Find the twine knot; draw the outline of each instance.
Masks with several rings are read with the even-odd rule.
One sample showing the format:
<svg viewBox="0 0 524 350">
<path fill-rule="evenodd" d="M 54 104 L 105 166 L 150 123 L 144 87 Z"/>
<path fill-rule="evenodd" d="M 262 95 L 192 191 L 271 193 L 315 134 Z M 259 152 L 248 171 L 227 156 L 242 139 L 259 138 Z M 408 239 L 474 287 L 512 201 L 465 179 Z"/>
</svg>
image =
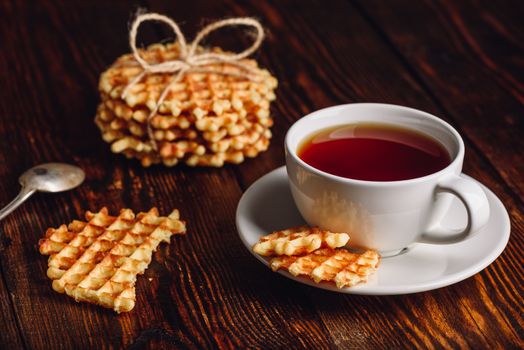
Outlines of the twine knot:
<svg viewBox="0 0 524 350">
<path fill-rule="evenodd" d="M 262 26 L 256 19 L 243 17 L 220 20 L 206 26 L 198 33 L 193 41 L 188 45 L 184 35 L 175 21 L 167 16 L 155 13 L 150 13 L 137 16 L 132 25 L 129 34 L 129 42 L 134 58 L 143 69 L 123 90 L 121 97 L 125 98 L 131 88 L 141 81 L 144 76 L 151 73 L 169 73 L 173 74 L 172 80 L 164 89 L 147 119 L 147 131 L 153 150 L 158 151 L 151 124 L 151 120 L 157 113 L 159 108 L 174 85 L 182 79 L 184 75 L 190 72 L 196 72 L 235 76 L 255 81 L 259 74 L 257 69 L 240 61 L 256 51 L 264 40 L 264 31 Z M 147 21 L 155 21 L 162 22 L 170 26 L 176 36 L 176 40 L 179 44 L 180 54 L 177 59 L 156 63 L 149 63 L 141 56 L 136 44 L 136 38 L 140 25 Z M 197 54 L 200 42 L 212 32 L 223 27 L 239 25 L 248 26 L 256 28 L 256 36 L 252 45 L 238 53 L 230 54 L 205 51 Z M 220 70 L 212 66 L 219 63 L 225 63 L 237 67 L 240 71 Z"/>
</svg>

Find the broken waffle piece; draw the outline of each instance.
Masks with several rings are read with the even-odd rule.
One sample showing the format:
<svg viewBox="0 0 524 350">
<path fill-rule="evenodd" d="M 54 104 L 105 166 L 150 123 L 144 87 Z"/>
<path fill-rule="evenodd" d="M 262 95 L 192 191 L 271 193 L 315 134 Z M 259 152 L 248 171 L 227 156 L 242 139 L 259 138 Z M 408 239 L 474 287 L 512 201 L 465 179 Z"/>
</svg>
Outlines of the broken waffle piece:
<svg viewBox="0 0 524 350">
<path fill-rule="evenodd" d="M 307 226 L 301 226 L 280 231 L 276 231 L 268 235 L 261 238 L 260 241 L 253 246 L 253 251 L 261 256 L 284 255 L 290 256 L 306 254 L 325 247 L 334 248 L 338 248 L 346 245 L 349 240 L 349 235 L 346 233 L 334 233 L 322 230 L 316 227 L 311 228 Z"/>
<path fill-rule="evenodd" d="M 380 261 L 380 256 L 375 250 L 368 250 L 361 254 L 352 253 L 345 249 L 339 249 L 323 248 L 302 256 L 281 256 L 275 257 L 270 261 L 270 265 L 273 271 L 281 269 L 289 271 L 293 276 L 306 276 L 312 279 L 317 283 L 323 281 L 334 282 L 338 288 L 351 287 L 363 282 L 367 282 L 369 276 L 375 272 Z"/>
<path fill-rule="evenodd" d="M 39 242 L 40 254 L 49 255 L 47 275 L 53 281 L 52 286 L 55 291 L 69 295 L 77 301 L 85 301 L 113 309 L 118 313 L 131 311 L 135 305 L 135 288 L 136 276 L 143 273 L 151 261 L 153 253 L 161 242 L 169 243 L 171 235 L 184 234 L 186 230 L 185 222 L 180 220 L 178 210 L 173 210 L 168 217 L 160 216 L 156 208 L 135 215 L 130 209 L 122 209 L 117 217 L 109 215 L 107 208 L 103 208 L 98 212 L 94 213 L 87 211 L 86 222 L 75 220 L 68 225 L 61 225 L 58 229 L 51 228 L 47 230 L 46 237 Z"/>
</svg>

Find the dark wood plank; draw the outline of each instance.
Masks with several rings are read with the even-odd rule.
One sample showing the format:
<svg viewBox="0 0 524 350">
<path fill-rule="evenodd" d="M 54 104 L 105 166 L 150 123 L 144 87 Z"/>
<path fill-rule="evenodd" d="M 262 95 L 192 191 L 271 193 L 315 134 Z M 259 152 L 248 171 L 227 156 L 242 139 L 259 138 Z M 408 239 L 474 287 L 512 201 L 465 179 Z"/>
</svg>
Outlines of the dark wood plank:
<svg viewBox="0 0 524 350">
<path fill-rule="evenodd" d="M 9 349 L 18 349 L 25 348 L 17 318 L 12 304 L 17 301 L 17 292 L 8 290 L 8 289 L 3 278 L 4 272 L 0 271 L 2 279 L 0 281 L 0 307 L 2 311 L 0 315 L 0 327 L 3 331 L 0 335 L 0 344 Z M 3 260 L 3 250 L 8 248 L 13 242 L 8 238 L 3 238 L 0 244 L 0 259 Z M 3 267 L 4 264 L 0 261 L 0 267 Z M 4 236 L 1 229 L 0 230 L 0 235 Z"/>
<path fill-rule="evenodd" d="M 96 88 L 98 74 L 120 54 L 127 51 L 126 23 L 129 16 L 129 7 L 73 5 L 64 2 L 63 7 L 42 5 L 31 7 L 21 6 L 14 11 L 12 27 L 27 39 L 7 56 L 10 64 L 19 61 L 31 66 L 38 60 L 45 71 L 32 70 L 34 88 L 24 86 L 18 80 L 13 82 L 25 95 L 19 94 L 18 99 L 28 110 L 20 118 L 31 132 L 32 142 L 19 140 L 23 151 L 6 155 L 6 164 L 13 164 L 24 154 L 31 155 L 44 148 L 48 152 L 39 156 L 27 156 L 27 166 L 40 161 L 53 160 L 75 161 L 88 170 L 87 182 L 78 191 L 54 196 L 38 195 L 5 221 L 6 235 L 24 241 L 17 247 L 5 251 L 7 264 L 5 271 L 9 286 L 19 291 L 20 301 L 13 304 L 20 319 L 23 336 L 30 348 L 66 347 L 89 348 L 129 346 L 209 348 L 229 348 L 264 345 L 269 338 L 276 347 L 289 347 L 296 343 L 328 347 L 331 343 L 313 308 L 302 306 L 309 304 L 304 293 L 296 293 L 292 285 L 266 284 L 264 276 L 273 275 L 253 260 L 238 239 L 234 225 L 234 209 L 241 193 L 232 168 L 215 169 L 161 168 L 143 169 L 136 163 L 111 155 L 92 124 L 97 99 Z M 137 307 L 132 313 L 116 316 L 113 312 L 84 304 L 76 304 L 68 298 L 53 292 L 45 275 L 45 258 L 39 256 L 35 244 L 46 228 L 79 216 L 86 209 L 97 209 L 104 204 L 114 211 L 122 206 L 142 210 L 157 205 L 163 212 L 178 206 L 189 223 L 189 236 L 174 240 L 170 247 L 160 250 L 144 277 L 139 279 L 137 286 Z M 5 174 L 13 187 L 18 172 L 26 166 L 22 164 L 19 169 L 12 169 Z M 200 18 L 190 5 L 184 18 Z M 115 18 L 120 18 L 121 30 L 107 32 L 114 24 Z M 33 37 L 26 32 L 30 24 L 38 29 Z M 65 325 L 74 330 L 59 337 Z M 107 18 L 96 17 L 97 11 L 106 12 Z M 6 188 L 4 193 L 11 195 L 15 190 Z M 41 99 L 46 109 L 36 107 Z M 107 48 L 108 54 L 100 51 L 99 47 Z M 28 98 L 34 99 L 36 103 L 28 104 Z M 53 214 L 37 215 L 51 210 Z M 292 324 L 286 323 L 290 318 L 296 321 Z M 44 324 L 38 330 L 34 324 Z M 14 107 L 4 104 L 5 109 Z M 57 91 L 68 92 L 57 95 Z M 35 284 L 40 288 L 29 288 Z"/>
<path fill-rule="evenodd" d="M 483 156 L 487 158 L 514 193 L 515 199 L 524 195 L 524 183 L 520 175 L 524 169 L 524 154 L 518 150 L 524 150 L 524 121 L 518 116 L 524 113 L 522 94 L 524 90 L 523 80 L 524 64 L 519 58 L 524 52 L 521 44 L 524 32 L 512 29 L 519 26 L 523 12 L 517 2 L 504 2 L 497 4 L 498 12 L 492 11 L 494 6 L 487 6 L 488 2 L 481 2 L 485 7 L 473 2 L 438 2 L 424 1 L 411 4 L 407 1 L 398 1 L 399 11 L 372 1 L 360 2 L 373 26 L 379 27 L 382 35 L 398 50 L 398 54 L 412 66 L 416 77 L 424 87 L 432 92 L 435 101 L 451 120 L 460 125 L 461 129 Z M 494 17 L 500 12 L 504 12 L 506 17 L 499 19 Z M 506 11 L 499 11 L 503 7 L 506 3 Z"/>
<path fill-rule="evenodd" d="M 421 84 L 431 90 L 436 102 L 452 120 L 461 125 L 462 131 L 477 150 L 481 158 L 486 158 L 498 174 L 499 182 L 504 184 L 502 190 L 514 199 L 516 207 L 504 201 L 509 207 L 513 222 L 512 237 L 506 251 L 491 269 L 486 270 L 480 287 L 483 294 L 490 290 L 492 299 L 483 299 L 486 306 L 491 305 L 487 313 L 507 326 L 494 336 L 500 339 L 508 338 L 517 343 L 524 337 L 524 321 L 517 291 L 523 287 L 519 282 L 523 276 L 521 251 L 524 241 L 522 226 L 523 171 L 524 124 L 518 116 L 524 114 L 524 108 L 521 97 L 523 64 L 517 57 L 523 53 L 521 42 L 523 36 L 521 20 L 523 8 L 514 2 L 503 2 L 494 7 L 485 2 L 478 3 L 458 2 L 419 2 L 414 6 L 400 3 L 399 7 L 405 9 L 402 18 L 413 18 L 410 22 L 403 21 L 399 14 L 375 2 L 361 2 L 372 25 L 379 27 L 382 34 L 398 51 L 399 55 L 410 64 Z M 484 319 L 472 313 L 472 317 L 477 317 L 479 326 L 486 323 Z M 507 288 L 489 288 L 490 284 L 503 285 Z M 505 271 L 504 266 L 516 266 L 515 270 Z M 504 311 L 494 307 L 500 304 Z M 481 303 L 475 303 L 475 307 L 482 307 Z M 422 41 L 430 44 L 416 45 Z M 470 168 L 466 162 L 466 172 Z"/>
<path fill-rule="evenodd" d="M 381 2 L 288 2 L 228 1 L 221 3 L 201 1 L 179 2 L 148 1 L 145 5 L 179 20 L 190 38 L 205 20 L 237 15 L 256 15 L 269 30 L 268 38 L 256 57 L 281 80 L 274 109 L 276 123 L 270 151 L 239 166 L 220 169 L 146 168 L 109 153 L 92 121 L 98 99 L 96 89 L 98 74 L 119 55 L 128 51 L 126 24 L 138 5 L 121 2 L 60 2 L 49 4 L 2 3 L 0 37 L 6 48 L 0 55 L 3 94 L 0 103 L 0 150 L 0 161 L 8 166 L 0 167 L 0 201 L 5 202 L 17 193 L 16 178 L 24 169 L 39 162 L 54 160 L 76 162 L 88 171 L 86 184 L 73 192 L 54 195 L 39 194 L 2 223 L 0 303 L 4 311 L 0 323 L 8 327 L 0 339 L 0 346 L 38 348 L 243 348 L 250 347 L 293 348 L 513 348 L 522 343 L 522 257 L 524 222 L 520 155 L 506 155 L 521 146 L 521 62 L 516 55 L 522 32 L 510 7 L 480 4 L 480 18 L 464 15 L 468 7 L 454 4 L 422 4 L 390 7 Z M 283 164 L 283 136 L 293 121 L 313 110 L 337 103 L 372 101 L 402 104 L 433 112 L 454 124 L 465 136 L 467 147 L 465 170 L 494 190 L 509 208 L 513 221 L 513 236 L 506 252 L 485 271 L 459 284 L 431 292 L 395 297 L 344 296 L 304 286 L 274 274 L 253 259 L 238 239 L 234 223 L 235 206 L 243 190 L 264 173 Z M 38 255 L 36 243 L 46 228 L 78 217 L 87 209 L 96 210 L 105 204 L 113 211 L 125 206 L 141 211 L 155 205 L 163 212 L 177 206 L 189 223 L 188 237 L 178 237 L 157 252 L 153 263 L 137 284 L 137 307 L 125 316 L 74 301 L 51 290 L 44 257 Z M 163 28 L 146 25 L 140 38 L 148 43 L 170 35 Z M 229 48 L 241 49 L 237 41 L 248 42 L 233 31 L 212 36 Z M 399 7 L 410 21 L 390 20 Z M 447 54 L 461 67 L 445 67 Z M 426 71 L 449 77 L 449 81 L 434 77 Z M 498 35 L 506 39 L 502 45 L 495 45 Z M 490 113 L 477 111 L 474 102 Z M 454 20 L 442 22 L 447 13 Z M 506 104 L 498 111 L 493 105 Z"/>
<path fill-rule="evenodd" d="M 263 3 L 251 12 L 269 14 L 265 18 L 274 36 L 289 43 L 285 48 L 274 45 L 269 46 L 267 57 L 278 57 L 279 63 L 273 61 L 267 62 L 280 78 L 285 77 L 287 85 L 280 85 L 281 97 L 276 105 L 277 111 L 276 131 L 289 127 L 289 120 L 277 118 L 283 114 L 300 115 L 327 105 L 352 101 L 364 101 L 375 100 L 411 105 L 434 113 L 449 120 L 450 116 L 418 80 L 388 48 L 386 43 L 380 43 L 380 34 L 367 26 L 353 9 L 343 5 L 335 6 L 332 1 L 328 24 L 323 21 L 322 26 L 310 26 L 318 15 L 324 13 L 322 4 L 312 5 L 294 4 L 295 11 L 288 11 L 276 5 L 273 10 Z M 411 340 L 394 333 L 374 334 L 377 339 L 386 339 L 392 344 L 423 346 L 448 346 L 473 347 L 481 343 L 487 346 L 519 344 L 519 336 L 516 331 L 522 318 L 518 316 L 518 306 L 513 304 L 518 298 L 515 291 L 521 288 L 522 271 L 517 252 L 519 246 L 514 246 L 497 263 L 481 275 L 495 283 L 506 285 L 513 291 L 508 294 L 496 292 L 496 288 L 491 288 L 492 294 L 487 298 L 484 282 L 480 276 L 461 283 L 442 292 L 425 293 L 417 296 L 399 297 L 403 304 L 420 316 L 430 313 L 435 314 L 443 300 L 448 300 L 448 305 L 436 321 L 429 320 L 425 323 L 418 318 L 415 326 L 404 317 L 396 317 L 404 322 L 398 330 L 414 329 Z M 470 140 L 465 140 L 473 152 L 469 151 L 465 170 L 487 184 L 503 197 L 517 221 L 516 231 L 522 233 L 522 215 L 519 198 L 512 195 L 491 164 Z M 350 321 L 359 316 L 354 310 L 369 309 L 369 302 L 358 307 L 345 308 L 326 295 L 323 305 L 330 305 L 329 310 L 344 310 L 344 317 L 333 317 L 332 313 L 322 313 L 324 322 L 333 330 L 334 338 L 340 340 L 339 334 L 371 334 L 372 328 L 365 331 Z M 257 164 L 256 172 L 253 167 L 239 166 L 240 171 L 245 183 L 249 183 L 272 168 L 282 164 L 281 158 L 273 158 Z M 396 328 L 389 321 L 392 309 L 397 311 L 400 316 L 402 311 L 394 307 L 394 298 L 389 298 L 391 303 L 384 303 L 389 313 L 379 318 L 373 318 L 371 324 L 382 322 Z M 506 300 L 509 304 L 508 313 L 516 316 L 508 327 L 505 313 L 498 312 L 495 305 Z M 504 330 L 501 334 L 489 332 L 490 336 L 485 336 L 487 320 L 497 324 Z M 329 96 L 325 89 L 333 93 L 344 83 L 349 85 L 344 96 Z M 516 266 L 517 270 L 499 274 L 506 258 L 511 266 Z M 294 96 L 298 103 L 286 111 L 284 105 L 289 96 Z M 318 74 L 322 70 L 345 73 L 345 77 L 332 73 L 328 80 Z M 303 66 L 314 65 L 320 61 L 323 63 L 315 70 L 304 72 Z M 462 120 L 458 118 L 450 120 L 462 131 Z M 308 37 L 308 45 L 303 45 L 297 38 L 303 36 Z M 371 346 L 372 342 L 365 336 L 361 346 Z M 456 312 L 455 299 L 460 300 L 460 313 Z M 238 14 L 250 13 L 239 6 Z M 470 297 L 476 294 L 485 296 L 481 300 Z M 355 342 L 355 337 L 348 337 L 348 342 Z M 282 141 L 278 141 L 276 146 L 281 149 Z M 329 52 L 324 56 L 318 57 L 322 52 Z M 446 335 L 452 329 L 453 336 Z M 298 79 L 300 75 L 310 77 Z M 314 98 L 307 97 L 315 92 Z"/>
</svg>

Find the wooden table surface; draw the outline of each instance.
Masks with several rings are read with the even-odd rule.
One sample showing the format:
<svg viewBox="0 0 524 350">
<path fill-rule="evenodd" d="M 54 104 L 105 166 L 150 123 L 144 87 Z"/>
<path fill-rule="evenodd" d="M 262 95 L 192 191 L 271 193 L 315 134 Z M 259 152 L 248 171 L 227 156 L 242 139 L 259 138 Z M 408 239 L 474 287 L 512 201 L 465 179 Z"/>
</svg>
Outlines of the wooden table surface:
<svg viewBox="0 0 524 350">
<path fill-rule="evenodd" d="M 41 162 L 58 161 L 77 163 L 88 175 L 82 187 L 63 194 L 38 194 L 0 223 L 0 349 L 116 348 L 370 348 L 515 348 L 524 346 L 523 292 L 524 198 L 524 1 L 331 0 L 327 1 L 144 1 L 137 4 L 124 1 L 41 2 L 5 1 L 0 2 L 0 179 L 0 203 L 6 203 L 17 194 L 19 173 Z M 449 121 L 463 136 L 467 147 L 464 171 L 489 187 L 503 201 L 513 221 L 510 241 L 502 255 L 485 270 L 457 284 L 429 292 L 400 296 L 353 296 L 334 293 L 302 285 L 273 273 L 251 256 L 238 238 L 234 219 L 237 202 L 245 189 L 262 175 L 284 164 L 282 139 L 292 122 L 316 109 L 337 104 L 363 101 L 399 104 L 425 110 Z M 191 38 L 203 22 L 229 16 L 257 16 L 270 33 L 255 57 L 280 80 L 272 111 L 275 120 L 274 137 L 268 152 L 239 165 L 219 169 L 157 166 L 144 169 L 138 163 L 110 153 L 93 121 L 98 98 L 98 75 L 120 55 L 128 51 L 127 27 L 138 6 L 174 17 Z M 83 216 L 84 210 L 95 210 L 107 205 L 112 212 L 124 207 L 142 211 L 156 205 L 163 213 L 178 207 L 189 226 L 188 234 L 159 249 L 144 276 L 137 281 L 137 304 L 133 312 L 117 315 L 112 311 L 73 300 L 53 291 L 46 275 L 47 257 L 39 255 L 37 243 L 47 229 Z M 164 26 L 146 25 L 140 39 L 150 43 L 170 37 Z M 234 31 L 214 35 L 216 42 L 238 49 L 248 42 Z"/>
</svg>

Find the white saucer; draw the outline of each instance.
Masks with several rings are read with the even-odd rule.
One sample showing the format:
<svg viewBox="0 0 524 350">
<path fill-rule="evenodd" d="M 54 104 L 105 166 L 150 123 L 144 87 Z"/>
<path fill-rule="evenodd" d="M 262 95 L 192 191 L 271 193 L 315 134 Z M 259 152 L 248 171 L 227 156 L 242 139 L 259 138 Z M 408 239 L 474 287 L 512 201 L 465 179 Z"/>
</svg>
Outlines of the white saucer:
<svg viewBox="0 0 524 350">
<path fill-rule="evenodd" d="M 382 295 L 405 294 L 426 291 L 454 284 L 475 274 L 490 265 L 503 251 L 509 239 L 510 231 L 510 222 L 508 214 L 500 200 L 487 188 L 479 183 L 485 191 L 489 201 L 491 212 L 490 218 L 486 226 L 469 239 L 459 243 L 448 245 L 415 244 L 402 255 L 383 259 L 377 272 L 367 283 L 350 288 L 339 289 L 328 283 L 317 284 L 307 278 L 294 276 L 284 271 L 279 271 L 282 275 L 305 284 L 324 289 L 349 294 Z M 236 215 L 236 223 L 240 238 L 248 250 L 252 252 L 251 248 L 261 237 L 273 231 L 304 224 L 304 221 L 295 206 L 290 191 L 285 167 L 280 167 L 257 180 L 243 195 L 238 204 Z M 455 200 L 445 218 L 442 226 L 459 228 L 464 227 L 466 211 L 459 201 Z M 267 266 L 267 260 L 253 253 L 255 257 Z"/>
</svg>

